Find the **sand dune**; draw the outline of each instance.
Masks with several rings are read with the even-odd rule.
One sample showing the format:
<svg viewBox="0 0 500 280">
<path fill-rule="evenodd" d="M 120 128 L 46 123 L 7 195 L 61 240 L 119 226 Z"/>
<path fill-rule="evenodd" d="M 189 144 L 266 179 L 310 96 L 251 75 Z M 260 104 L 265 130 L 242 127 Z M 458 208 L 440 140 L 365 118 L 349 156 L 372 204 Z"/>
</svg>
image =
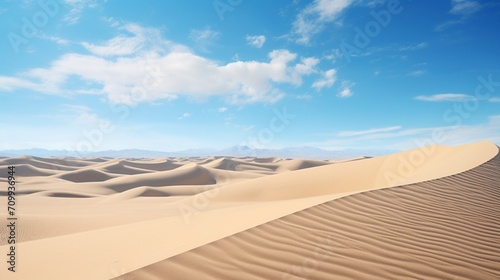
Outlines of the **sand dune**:
<svg viewBox="0 0 500 280">
<path fill-rule="evenodd" d="M 108 180 L 115 177 L 106 173 L 91 169 L 88 169 L 84 170 L 80 170 L 68 172 L 56 177 L 76 183 L 85 182 L 99 182 Z"/>
<path fill-rule="evenodd" d="M 17 168 L 19 172 L 23 174 L 23 176 L 31 177 L 32 176 L 48 176 L 53 175 L 58 173 L 56 170 L 39 168 L 30 164 L 16 164 L 16 168 Z M 8 165 L 1 165 L 0 168 L 2 170 L 7 170 Z"/>
<path fill-rule="evenodd" d="M 283 171 L 292 171 L 309 168 L 321 166 L 329 164 L 328 162 L 323 161 L 309 160 L 305 160 L 294 159 L 283 162 L 277 169 L 278 172 Z"/>
<path fill-rule="evenodd" d="M 129 190 L 118 193 L 114 195 L 109 195 L 106 199 L 106 201 L 115 200 L 123 200 L 136 198 L 141 197 L 160 197 L 183 196 L 190 196 L 198 194 L 207 191 L 211 190 L 217 187 L 216 185 L 181 185 L 179 186 L 153 187 L 136 187 Z"/>
<path fill-rule="evenodd" d="M 282 158 L 274 157 L 271 157 L 267 158 L 257 158 L 253 159 L 254 162 L 259 163 L 276 163 L 282 160 L 280 159 Z"/>
<path fill-rule="evenodd" d="M 499 167 L 498 148 L 487 141 L 457 147 L 433 146 L 381 157 L 342 162 L 243 158 L 216 158 L 137 160 L 84 160 L 51 176 L 19 176 L 24 191 L 30 191 L 30 195 L 18 195 L 23 207 L 19 208 L 22 224 L 18 249 L 22 257 L 22 267 L 7 279 L 111 279 L 123 275 L 117 279 L 321 279 L 342 279 L 457 278 L 459 274 L 466 278 L 491 279 L 498 277 L 499 249 Z M 50 165 L 60 166 L 61 162 L 24 157 L 0 160 L 0 164 L 7 165 L 9 160 L 28 166 L 50 170 Z M 0 255 L 7 251 L 6 243 L 0 243 Z M 5 236 L 7 228 L 0 228 L 0 235 Z M 6 277 L 5 270 L 0 270 L 0 278 Z M 50 251 L 50 258 L 42 257 Z M 71 180 L 62 180 L 65 175 Z"/>
<path fill-rule="evenodd" d="M 203 165 L 204 167 L 208 167 L 216 169 L 251 172 L 265 175 L 287 171 L 292 171 L 314 167 L 330 164 L 328 161 L 310 160 L 297 159 L 285 160 L 277 159 L 279 158 L 258 158 L 249 160 L 229 158 L 220 158 Z"/>
<path fill-rule="evenodd" d="M 102 158 L 99 157 L 95 158 L 85 158 L 85 161 L 90 162 L 105 162 L 109 160 L 109 158 Z"/>
<path fill-rule="evenodd" d="M 51 158 L 37 157 L 33 156 L 32 159 L 41 162 L 58 165 L 76 167 L 82 167 L 91 165 L 95 163 L 96 162 L 106 162 L 106 160 L 105 159 L 97 158 L 91 158 L 83 160 L 78 159 L 74 158 Z"/>
<path fill-rule="evenodd" d="M 120 163 L 126 166 L 132 167 L 149 170 L 159 171 L 163 171 L 170 170 L 180 167 L 182 164 L 175 163 L 168 160 L 163 162 L 139 162 L 127 160 L 122 160 L 124 161 L 120 161 Z"/>
<path fill-rule="evenodd" d="M 167 279 L 202 279 L 500 279 L 500 155 L 492 160 L 471 170 L 445 178 L 394 188 L 356 194 L 325 203 L 267 223 L 132 272 L 116 279 Z"/>
<path fill-rule="evenodd" d="M 204 166 L 213 168 L 217 169 L 237 171 L 245 171 L 268 172 L 272 172 L 276 170 L 278 166 L 275 164 L 251 162 L 241 161 L 237 159 L 225 158 L 221 158 L 213 161 L 204 165 Z"/>
<path fill-rule="evenodd" d="M 105 166 L 100 168 L 101 171 L 108 173 L 117 174 L 128 175 L 132 175 L 146 173 L 152 172 L 151 170 L 138 168 L 136 167 L 132 167 L 125 165 L 121 162 L 117 162 L 115 163 L 108 164 Z"/>
<path fill-rule="evenodd" d="M 115 178 L 103 183 L 102 185 L 107 188 L 119 192 L 142 186 L 160 186 L 183 185 L 206 185 L 215 183 L 215 179 L 213 177 L 207 170 L 194 163 L 173 170 L 163 171 L 159 171 L 154 173 L 133 175 Z"/>
<path fill-rule="evenodd" d="M 52 197 L 71 198 L 88 198 L 95 197 L 95 195 L 85 194 L 80 193 L 82 192 L 72 192 L 64 191 L 66 192 L 48 191 L 44 191 L 42 192 L 37 192 L 36 195 L 46 196 L 47 197 Z"/>
<path fill-rule="evenodd" d="M 21 156 L 19 157 L 11 158 L 0 160 L 0 165 L 13 165 L 28 164 L 34 167 L 42 169 L 45 169 L 57 171 L 65 171 L 74 170 L 77 168 L 76 167 L 68 165 L 64 165 L 46 162 L 35 159 L 33 157 L 27 156 Z"/>
</svg>

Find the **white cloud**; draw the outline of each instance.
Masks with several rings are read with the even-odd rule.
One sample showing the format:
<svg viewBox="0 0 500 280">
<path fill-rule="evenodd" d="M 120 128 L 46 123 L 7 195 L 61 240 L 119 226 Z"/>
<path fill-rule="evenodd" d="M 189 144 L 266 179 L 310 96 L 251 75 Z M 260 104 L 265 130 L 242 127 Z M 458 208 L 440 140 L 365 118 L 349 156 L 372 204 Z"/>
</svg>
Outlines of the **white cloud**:
<svg viewBox="0 0 500 280">
<path fill-rule="evenodd" d="M 353 96 L 354 93 L 353 93 L 351 88 L 355 86 L 355 83 L 350 81 L 344 80 L 346 81 L 342 81 L 341 85 L 337 94 L 337 97 L 343 98 L 347 98 Z"/>
<path fill-rule="evenodd" d="M 450 11 L 451 14 L 460 15 L 465 16 L 470 15 L 479 11 L 481 7 L 479 3 L 477 1 L 461 0 L 452 0 L 452 8 Z"/>
<path fill-rule="evenodd" d="M 403 127 L 400 126 L 391 126 L 393 127 L 378 128 L 365 130 L 357 131 L 342 131 L 338 133 L 337 132 L 337 136 L 342 137 L 350 137 L 363 135 L 379 133 L 384 132 L 388 132 L 392 131 L 399 130 Z"/>
<path fill-rule="evenodd" d="M 337 70 L 335 69 L 330 69 L 322 74 L 322 78 L 318 80 L 313 83 L 312 87 L 319 91 L 324 88 L 330 88 L 336 82 L 337 76 Z"/>
<path fill-rule="evenodd" d="M 499 102 L 500 102 L 500 97 L 491 97 L 493 98 L 489 98 L 488 101 L 491 102 L 496 102 L 494 103 Z"/>
<path fill-rule="evenodd" d="M 247 35 L 246 38 L 247 42 L 249 45 L 257 48 L 261 48 L 264 44 L 266 40 L 266 37 L 263 35 L 253 36 Z"/>
<path fill-rule="evenodd" d="M 40 93 L 66 95 L 89 93 L 106 95 L 112 103 L 136 104 L 142 102 L 153 102 L 161 99 L 170 100 L 180 97 L 206 98 L 212 96 L 220 96 L 230 103 L 275 102 L 285 95 L 275 87 L 279 84 L 301 85 L 303 76 L 315 72 L 314 67 L 318 61 L 314 58 L 304 58 L 296 63 L 297 55 L 287 50 L 276 50 L 269 52 L 267 61 L 237 61 L 229 63 L 221 63 L 196 54 L 184 46 L 175 44 L 163 38 L 159 30 L 150 28 L 144 28 L 134 23 L 120 27 L 120 34 L 102 44 L 86 43 L 85 45 L 90 54 L 68 53 L 53 61 L 49 67 L 31 69 L 14 76 L 0 76 L 0 90 L 11 91 L 18 89 L 28 89 Z M 333 84 L 335 71 L 330 71 L 333 77 L 326 75 L 323 84 L 317 84 L 316 88 Z M 76 89 L 74 83 L 81 80 L 81 84 Z M 67 83 L 70 77 L 72 86 Z"/>
<path fill-rule="evenodd" d="M 176 119 L 180 120 L 191 117 L 191 114 L 186 112 L 187 113 L 185 113 L 181 116 Z"/>
<path fill-rule="evenodd" d="M 461 102 L 473 98 L 472 96 L 464 94 L 449 93 L 445 93 L 443 94 L 439 94 L 427 96 L 422 95 L 420 96 L 415 97 L 416 100 L 432 102 L 442 102 L 446 101 L 451 102 Z"/>
<path fill-rule="evenodd" d="M 317 64 L 318 64 L 320 60 L 314 57 L 310 57 L 306 58 L 302 58 L 300 63 L 296 64 L 295 69 L 298 75 L 299 74 L 307 75 L 312 73 L 315 72 L 315 68 Z"/>
<path fill-rule="evenodd" d="M 330 23 L 338 19 L 339 15 L 348 7 L 352 4 L 353 0 L 315 0 L 298 14 L 293 24 L 292 34 L 297 37 L 295 42 L 302 44 L 309 44 L 311 38 L 323 30 L 325 24 Z"/>
<path fill-rule="evenodd" d="M 226 107 L 220 107 L 216 110 L 221 113 L 222 113 L 228 110 L 228 108 Z"/>
<path fill-rule="evenodd" d="M 305 58 L 301 58 L 301 61 L 294 66 L 293 72 L 294 80 L 296 80 L 302 82 L 302 76 L 311 75 L 309 74 L 315 73 L 317 72 L 316 67 L 320 60 L 314 57 L 309 57 Z"/>
</svg>

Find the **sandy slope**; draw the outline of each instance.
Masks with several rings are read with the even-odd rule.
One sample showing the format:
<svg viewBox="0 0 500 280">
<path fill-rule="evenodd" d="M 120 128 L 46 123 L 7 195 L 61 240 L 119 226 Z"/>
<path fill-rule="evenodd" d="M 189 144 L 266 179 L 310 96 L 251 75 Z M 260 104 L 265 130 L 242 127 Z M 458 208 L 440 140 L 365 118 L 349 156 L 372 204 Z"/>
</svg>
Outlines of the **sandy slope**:
<svg viewBox="0 0 500 280">
<path fill-rule="evenodd" d="M 345 257 L 345 261 L 316 270 L 319 278 L 335 271 L 346 271 L 337 274 L 356 278 L 352 271 L 374 275 L 370 269 L 379 270 L 375 257 L 384 263 L 382 275 L 415 275 L 422 272 L 433 259 L 428 256 L 433 255 L 447 267 L 446 257 L 451 258 L 454 253 L 438 256 L 439 247 L 449 251 L 448 241 L 438 239 L 449 236 L 437 231 L 440 226 L 449 231 L 450 225 L 432 217 L 429 213 L 445 217 L 450 216 L 443 205 L 461 204 L 479 208 L 470 213 L 483 213 L 484 226 L 478 226 L 468 213 L 458 213 L 455 219 L 464 221 L 464 229 L 481 229 L 486 238 L 476 240 L 479 245 L 495 246 L 498 231 L 491 223 L 491 203 L 498 203 L 498 197 L 485 198 L 476 196 L 460 203 L 458 194 L 447 196 L 444 187 L 432 183 L 472 169 L 480 174 L 455 181 L 460 187 L 468 180 L 477 180 L 476 188 L 498 189 L 498 167 L 488 167 L 488 172 L 480 168 L 498 154 L 498 148 L 491 143 L 482 142 L 458 147 L 433 146 L 383 157 L 336 163 L 297 160 L 212 158 L 153 160 L 120 160 L 94 159 L 90 160 L 26 158 L 0 159 L 0 169 L 14 163 L 26 166 L 31 175 L 19 175 L 20 226 L 18 251 L 22 259 L 18 272 L 8 275 L 10 279 L 108 279 L 134 271 L 128 276 L 149 279 L 143 275 L 157 277 L 169 264 L 177 267 L 176 273 L 182 273 L 193 259 L 211 259 L 212 266 L 208 265 L 192 271 L 193 275 L 209 273 L 215 278 L 221 272 L 235 270 L 244 278 L 258 270 L 266 276 L 275 276 L 289 264 L 293 266 L 298 258 L 313 254 L 317 238 L 334 233 L 352 242 L 359 239 L 368 247 L 352 253 L 349 246 L 334 254 Z M 395 271 L 388 268 L 401 263 L 392 261 L 392 257 L 405 241 L 399 241 L 393 231 L 412 232 L 411 222 L 397 220 L 408 207 L 416 220 L 427 221 L 432 233 L 421 241 L 432 247 L 419 252 L 413 245 L 414 252 L 400 250 L 403 257 L 414 253 L 420 261 L 413 270 L 402 265 Z M 249 244 L 254 249 L 234 251 L 244 257 L 230 264 L 214 245 L 233 240 Z M 387 188 L 417 183 L 420 190 L 404 194 L 415 205 L 399 208 L 400 202 L 392 192 L 413 187 Z M 498 253 L 486 253 L 480 250 L 480 254 L 473 255 L 474 263 L 498 262 Z M 379 222 L 380 226 L 376 233 L 392 226 L 390 246 L 382 239 L 383 234 L 374 237 L 369 231 Z M 475 247 L 474 233 L 456 233 L 457 242 L 468 242 Z M 348 208 L 340 210 L 330 204 L 352 199 Z M 348 261 L 357 260 L 367 265 L 367 271 L 348 265 Z M 423 203 L 440 196 L 443 203 L 435 202 L 430 206 Z M 365 222 L 356 214 L 377 216 Z M 7 248 L 1 239 L 0 254 L 5 254 Z M 298 230 L 296 239 L 286 232 L 292 229 Z M 466 194 L 478 193 L 474 188 L 461 190 Z M 264 269 L 258 259 L 273 263 Z M 377 193 L 375 201 L 362 198 Z M 6 275 L 6 269 L 0 269 L 1 280 Z M 309 212 L 310 221 L 300 216 Z M 366 251 L 374 253 L 367 257 L 360 253 Z M 5 235 L 7 230 L 1 227 L 0 234 Z M 428 189 L 441 195 L 425 193 Z M 469 273 L 480 266 L 470 266 Z M 272 240 L 273 247 L 262 239 Z M 284 219 L 289 228 L 280 225 Z M 441 275 L 436 271 L 428 275 Z M 248 266 L 247 271 L 238 265 Z M 287 255 L 278 251 L 290 251 Z"/>
<path fill-rule="evenodd" d="M 315 206 L 228 237 L 129 273 L 114 279 L 304 279 L 500 279 L 500 155 L 492 160 L 474 169 L 450 177 L 394 188 L 356 194 Z"/>
</svg>

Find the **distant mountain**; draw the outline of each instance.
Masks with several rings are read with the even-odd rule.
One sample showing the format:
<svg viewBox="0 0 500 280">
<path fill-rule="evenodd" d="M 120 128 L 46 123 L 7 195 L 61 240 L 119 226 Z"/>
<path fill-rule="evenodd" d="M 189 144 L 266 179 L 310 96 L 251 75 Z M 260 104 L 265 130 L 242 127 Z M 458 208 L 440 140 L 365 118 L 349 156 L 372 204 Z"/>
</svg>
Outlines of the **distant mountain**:
<svg viewBox="0 0 500 280">
<path fill-rule="evenodd" d="M 335 151 L 326 150 L 312 147 L 290 147 L 279 149 L 257 149 L 247 146 L 234 146 L 229 148 L 220 150 L 214 149 L 193 149 L 173 152 L 133 149 L 99 151 L 95 152 L 79 153 L 73 151 L 61 150 L 32 149 L 20 150 L 8 150 L 0 151 L 0 156 L 5 157 L 12 157 L 26 155 L 44 157 L 99 157 L 122 158 L 153 158 L 176 157 L 196 157 L 217 156 L 240 157 L 268 157 L 291 158 L 320 159 L 342 159 L 365 156 L 370 157 L 383 155 L 398 152 L 397 150 L 363 150 L 351 149 Z"/>
</svg>

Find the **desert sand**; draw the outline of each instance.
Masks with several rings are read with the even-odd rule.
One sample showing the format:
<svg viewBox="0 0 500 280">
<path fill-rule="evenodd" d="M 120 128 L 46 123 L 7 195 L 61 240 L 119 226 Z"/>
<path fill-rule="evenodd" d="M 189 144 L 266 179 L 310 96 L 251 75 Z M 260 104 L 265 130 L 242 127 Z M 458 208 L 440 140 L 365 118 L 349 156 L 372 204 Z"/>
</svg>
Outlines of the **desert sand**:
<svg viewBox="0 0 500 280">
<path fill-rule="evenodd" d="M 285 160 L 277 158 L 227 158 L 223 157 L 151 159 L 71 158 L 43 158 L 28 156 L 0 159 L 0 170 L 5 170 L 0 189 L 0 219 L 6 223 L 6 198 L 7 166 L 16 165 L 17 193 L 17 264 L 15 273 L 8 271 L 5 261 L 0 268 L 0 279 L 333 279 L 500 279 L 500 157 L 498 147 L 490 142 L 479 142 L 460 146 L 430 146 L 376 158 L 357 158 L 349 161 Z M 7 227 L 1 226 L 0 254 L 6 259 L 7 249 Z"/>
</svg>

